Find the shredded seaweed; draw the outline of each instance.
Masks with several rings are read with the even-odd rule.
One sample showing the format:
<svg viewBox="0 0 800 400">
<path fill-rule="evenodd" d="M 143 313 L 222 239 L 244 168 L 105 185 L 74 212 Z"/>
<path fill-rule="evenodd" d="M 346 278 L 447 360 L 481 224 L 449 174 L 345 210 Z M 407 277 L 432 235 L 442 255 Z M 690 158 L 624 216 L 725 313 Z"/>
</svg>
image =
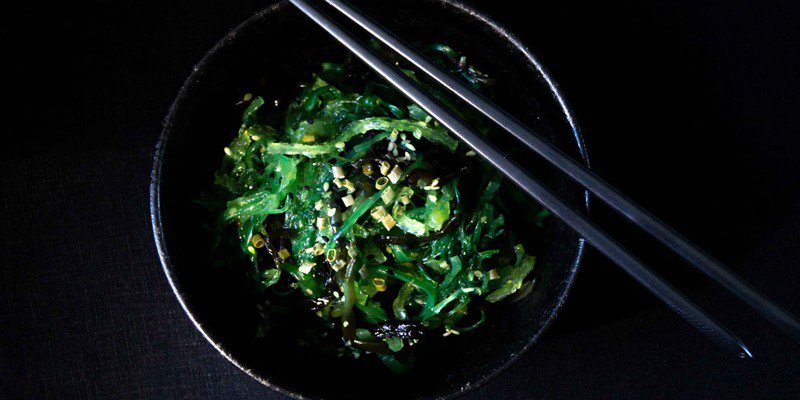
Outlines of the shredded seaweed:
<svg viewBox="0 0 800 400">
<path fill-rule="evenodd" d="M 252 97 L 243 113 L 240 130 L 227 148 L 215 181 L 215 191 L 204 203 L 218 211 L 218 234 L 231 236 L 231 226 L 241 255 L 250 262 L 255 283 L 263 291 L 270 287 L 277 296 L 299 293 L 310 301 L 309 313 L 314 313 L 330 328 L 337 329 L 341 348 L 358 358 L 363 351 L 376 354 L 392 371 L 405 372 L 413 360 L 412 347 L 426 335 L 467 332 L 480 327 L 486 317 L 485 303 L 499 302 L 520 290 L 533 270 L 535 261 L 504 229 L 505 217 L 499 210 L 498 190 L 502 184 L 500 176 L 468 153 L 469 149 L 416 105 L 408 102 L 395 90 L 368 74 L 347 74 L 355 65 L 351 63 L 323 63 L 321 70 L 282 113 L 283 126 L 269 126 L 265 121 L 276 121 L 276 115 L 267 115 L 264 97 Z M 434 45 L 427 50 L 435 59 L 482 91 L 492 80 L 466 63 L 466 58 L 445 45 Z M 265 323 L 257 334 L 264 336 L 277 316 L 268 316 L 270 307 L 259 307 Z M 539 212 L 531 229 L 541 224 L 547 213 Z M 408 75 L 425 85 L 409 70 Z"/>
</svg>

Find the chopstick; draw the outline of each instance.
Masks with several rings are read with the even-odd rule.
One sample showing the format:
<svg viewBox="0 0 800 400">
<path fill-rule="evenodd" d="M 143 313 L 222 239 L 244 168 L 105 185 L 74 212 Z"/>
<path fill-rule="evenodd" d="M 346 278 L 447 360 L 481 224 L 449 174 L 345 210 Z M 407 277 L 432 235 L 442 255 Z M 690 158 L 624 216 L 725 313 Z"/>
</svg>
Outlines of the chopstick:
<svg viewBox="0 0 800 400">
<path fill-rule="evenodd" d="M 725 349 L 743 358 L 753 357 L 751 353 L 740 339 L 619 245 L 616 241 L 538 181 L 532 177 L 480 135 L 476 133 L 451 111 L 425 92 L 397 68 L 383 59 L 351 34 L 324 12 L 306 0 L 289 0 L 294 5 L 404 94 L 457 136 L 530 196 L 567 224 L 593 246 L 625 271 L 684 319 Z"/>
<path fill-rule="evenodd" d="M 800 341 L 800 322 L 790 313 L 743 280 L 717 260 L 664 223 L 582 165 L 578 163 L 488 99 L 443 69 L 353 6 L 342 0 L 324 0 L 445 87 L 507 131 L 513 136 L 584 187 L 598 198 L 684 259 L 697 269 L 738 297 L 770 322 Z"/>
</svg>

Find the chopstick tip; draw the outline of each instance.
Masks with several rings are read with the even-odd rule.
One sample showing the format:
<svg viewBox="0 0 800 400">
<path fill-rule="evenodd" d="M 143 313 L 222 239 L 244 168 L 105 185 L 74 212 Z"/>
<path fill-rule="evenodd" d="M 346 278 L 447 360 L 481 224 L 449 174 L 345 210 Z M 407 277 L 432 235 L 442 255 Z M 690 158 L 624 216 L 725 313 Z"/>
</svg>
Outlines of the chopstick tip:
<svg viewBox="0 0 800 400">
<path fill-rule="evenodd" d="M 741 347 L 741 351 L 738 355 L 740 359 L 746 360 L 750 360 L 754 357 L 752 353 L 743 343 L 739 343 L 740 347 Z"/>
</svg>

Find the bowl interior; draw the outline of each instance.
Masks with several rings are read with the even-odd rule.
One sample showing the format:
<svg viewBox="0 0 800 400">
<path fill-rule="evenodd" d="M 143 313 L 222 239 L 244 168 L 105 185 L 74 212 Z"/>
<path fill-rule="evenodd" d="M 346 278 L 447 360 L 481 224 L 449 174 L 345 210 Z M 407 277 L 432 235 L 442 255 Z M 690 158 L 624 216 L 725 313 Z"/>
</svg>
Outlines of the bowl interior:
<svg viewBox="0 0 800 400">
<path fill-rule="evenodd" d="M 242 107 L 235 105 L 245 93 L 255 91 L 284 108 L 297 93 L 297 82 L 306 81 L 321 61 L 342 60 L 346 51 L 285 2 L 261 11 L 229 34 L 198 64 L 176 100 L 166 122 L 156 162 L 153 184 L 154 228 L 167 272 L 177 293 L 200 328 L 218 349 L 251 375 L 285 393 L 312 398 L 365 398 L 377 396 L 405 398 L 446 397 L 477 385 L 507 365 L 536 340 L 560 307 L 580 260 L 583 242 L 560 222 L 551 217 L 541 233 L 531 227 L 531 216 L 524 201 L 505 193 L 513 211 L 507 222 L 537 258 L 536 283 L 531 293 L 518 303 L 497 305 L 488 313 L 485 326 L 471 334 L 432 340 L 420 347 L 415 368 L 404 376 L 394 376 L 374 360 L 332 359 L 298 347 L 292 332 L 275 333 L 263 339 L 255 339 L 256 311 L 254 301 L 248 294 L 243 276 L 232 270 L 247 266 L 213 267 L 207 253 L 209 245 L 195 200 L 210 187 L 222 156 L 222 149 L 233 138 L 240 122 Z M 495 95 L 498 102 L 530 126 L 539 130 L 566 152 L 580 158 L 585 154 L 577 130 L 545 76 L 505 33 L 457 4 L 443 1 L 421 0 L 388 6 L 378 2 L 357 4 L 403 37 L 413 41 L 446 43 L 465 54 L 470 61 L 496 78 Z M 587 208 L 584 190 L 532 159 L 524 163 L 579 210 Z M 500 146 L 512 152 L 518 147 L 507 141 Z"/>
</svg>

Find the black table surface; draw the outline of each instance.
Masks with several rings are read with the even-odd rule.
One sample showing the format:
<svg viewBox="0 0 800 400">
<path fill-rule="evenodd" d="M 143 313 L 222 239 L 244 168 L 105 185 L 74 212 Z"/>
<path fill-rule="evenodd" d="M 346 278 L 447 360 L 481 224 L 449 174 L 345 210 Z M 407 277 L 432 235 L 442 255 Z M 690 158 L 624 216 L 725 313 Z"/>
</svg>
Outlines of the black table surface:
<svg viewBox="0 0 800 400">
<path fill-rule="evenodd" d="M 256 382 L 224 359 L 193 327 L 170 290 L 156 256 L 148 214 L 147 191 L 152 154 L 166 109 L 194 63 L 229 29 L 266 4 L 258 1 L 179 1 L 101 2 L 51 7 L 34 2 L 3 17 L 4 58 L 5 144 L 0 167 L 0 398 L 284 398 Z M 800 61 L 799 8 L 790 2 L 657 0 L 597 2 L 535 2 L 523 11 L 514 1 L 473 1 L 519 35 L 554 75 L 572 105 L 587 141 L 594 169 L 796 314 L 800 314 Z M 756 357 L 745 362 L 716 348 L 597 253 L 590 250 L 564 310 L 544 338 L 513 367 L 464 398 L 720 398 L 800 398 L 800 345 L 769 326 L 750 310 L 671 255 L 653 245 L 597 203 L 592 218 L 619 235 L 660 272 L 743 337 Z"/>
</svg>

